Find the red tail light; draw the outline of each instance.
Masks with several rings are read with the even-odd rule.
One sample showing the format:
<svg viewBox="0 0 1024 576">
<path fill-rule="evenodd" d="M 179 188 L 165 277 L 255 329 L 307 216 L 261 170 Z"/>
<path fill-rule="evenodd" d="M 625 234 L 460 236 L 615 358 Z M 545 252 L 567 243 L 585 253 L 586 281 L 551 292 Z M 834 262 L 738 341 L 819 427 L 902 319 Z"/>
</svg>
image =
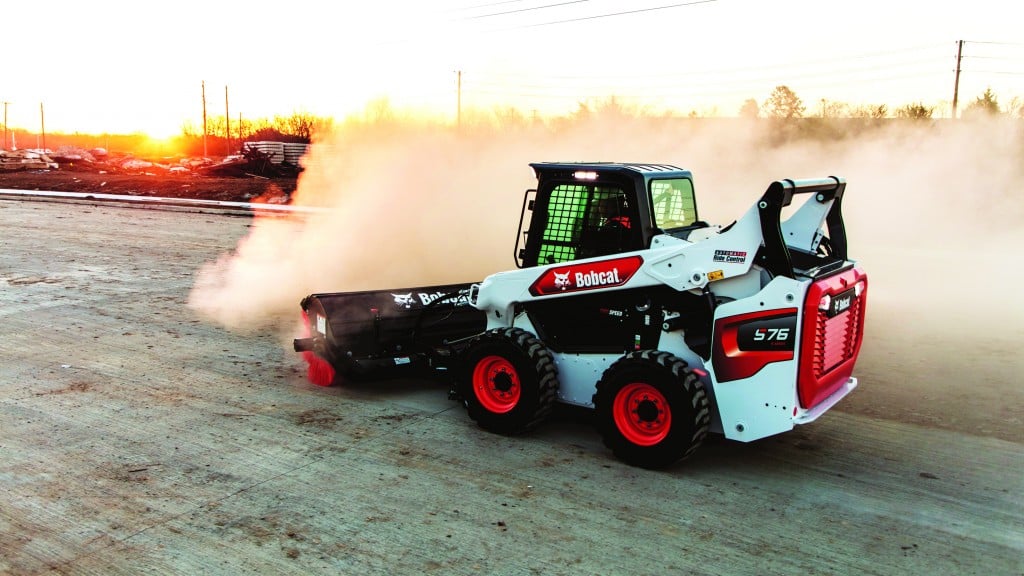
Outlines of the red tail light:
<svg viewBox="0 0 1024 576">
<path fill-rule="evenodd" d="M 841 274 L 817 281 L 809 288 L 805 301 L 799 362 L 798 394 L 801 406 L 806 409 L 812 408 L 834 392 L 850 378 L 863 338 L 864 319 L 867 291 L 867 277 L 861 268 L 856 267 Z"/>
</svg>

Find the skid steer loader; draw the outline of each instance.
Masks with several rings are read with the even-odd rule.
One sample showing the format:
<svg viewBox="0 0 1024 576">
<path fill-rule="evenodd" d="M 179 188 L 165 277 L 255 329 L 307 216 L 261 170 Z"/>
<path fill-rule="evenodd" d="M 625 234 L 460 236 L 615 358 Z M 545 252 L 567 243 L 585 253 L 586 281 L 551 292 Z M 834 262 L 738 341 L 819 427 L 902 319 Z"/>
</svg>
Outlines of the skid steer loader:
<svg viewBox="0 0 1024 576">
<path fill-rule="evenodd" d="M 362 292 L 310 294 L 300 302 L 309 331 L 293 345 L 309 362 L 309 379 L 325 385 L 341 378 L 381 378 L 426 371 L 449 374 L 454 393 L 481 428 L 504 434 L 522 434 L 543 422 L 557 402 L 591 409 L 604 443 L 621 460 L 640 467 L 662 468 L 693 454 L 709 432 L 747 443 L 815 420 L 858 385 L 852 374 L 863 336 L 867 288 L 866 272 L 848 255 L 841 203 L 847 183 L 840 178 L 774 181 L 746 213 L 723 228 L 699 220 L 691 172 L 673 166 L 629 163 L 533 163 L 538 186 L 525 194 L 515 250 L 517 269 L 496 273 L 480 282 Z"/>
</svg>

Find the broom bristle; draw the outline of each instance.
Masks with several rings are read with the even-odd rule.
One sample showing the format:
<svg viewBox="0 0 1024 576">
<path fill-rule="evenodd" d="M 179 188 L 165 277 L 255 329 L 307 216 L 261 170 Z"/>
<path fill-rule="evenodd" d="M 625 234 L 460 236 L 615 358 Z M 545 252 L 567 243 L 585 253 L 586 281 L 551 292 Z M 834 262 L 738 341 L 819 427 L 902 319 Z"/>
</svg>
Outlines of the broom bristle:
<svg viewBox="0 0 1024 576">
<path fill-rule="evenodd" d="M 302 354 L 308 364 L 307 377 L 309 381 L 318 386 L 332 386 L 335 376 L 335 370 L 333 366 L 325 360 L 317 356 L 313 352 L 306 351 Z"/>
<path fill-rule="evenodd" d="M 335 376 L 335 369 L 330 363 L 321 358 L 311 351 L 303 351 L 302 356 L 308 365 L 307 374 L 307 379 L 314 384 L 320 386 L 332 386 Z M 311 324 L 307 313 L 303 310 L 302 317 L 306 338 L 312 334 Z"/>
</svg>

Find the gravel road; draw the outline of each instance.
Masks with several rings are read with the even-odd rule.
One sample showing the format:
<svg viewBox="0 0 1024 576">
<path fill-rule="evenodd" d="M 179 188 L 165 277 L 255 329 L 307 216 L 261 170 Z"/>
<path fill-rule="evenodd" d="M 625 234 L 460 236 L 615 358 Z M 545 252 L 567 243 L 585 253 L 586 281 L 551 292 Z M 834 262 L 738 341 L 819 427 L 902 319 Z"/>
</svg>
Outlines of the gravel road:
<svg viewBox="0 0 1024 576">
<path fill-rule="evenodd" d="M 631 574 L 895 574 L 1024 575 L 1024 495 L 1020 329 L 1001 335 L 972 334 L 969 354 L 963 338 L 940 327 L 923 332 L 918 317 L 900 317 L 904 302 L 881 292 L 869 304 L 868 336 L 857 372 L 863 383 L 844 404 L 810 425 L 750 445 L 712 440 L 689 460 L 665 472 L 631 468 L 614 459 L 580 415 L 565 412 L 530 436 L 506 439 L 477 429 L 440 383 L 413 380 L 318 389 L 305 381 L 302 361 L 273 333 L 237 334 L 203 322 L 185 304 L 198 268 L 234 248 L 253 222 L 246 217 L 0 199 L 0 574 Z"/>
</svg>

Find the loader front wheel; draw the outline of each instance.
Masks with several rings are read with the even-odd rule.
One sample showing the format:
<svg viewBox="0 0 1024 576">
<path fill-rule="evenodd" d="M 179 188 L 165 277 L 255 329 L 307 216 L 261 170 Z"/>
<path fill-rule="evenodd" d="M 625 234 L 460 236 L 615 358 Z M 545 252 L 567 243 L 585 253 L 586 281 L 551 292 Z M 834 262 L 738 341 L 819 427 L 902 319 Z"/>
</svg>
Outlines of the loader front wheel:
<svg viewBox="0 0 1024 576">
<path fill-rule="evenodd" d="M 558 386 L 556 369 L 551 354 L 540 340 L 528 332 L 518 328 L 503 328 L 488 331 L 476 337 L 464 353 L 458 380 L 458 390 L 470 417 L 486 430 L 503 434 L 518 434 L 531 430 L 543 421 L 551 411 L 555 403 Z"/>
<path fill-rule="evenodd" d="M 687 457 L 699 447 L 707 433 L 710 417 L 710 410 L 706 392 L 698 376 L 684 361 L 669 353 L 649 350 L 629 353 L 606 370 L 598 384 L 593 400 L 595 407 L 595 420 L 603 441 L 618 458 L 630 464 L 646 468 L 663 468 Z"/>
</svg>

